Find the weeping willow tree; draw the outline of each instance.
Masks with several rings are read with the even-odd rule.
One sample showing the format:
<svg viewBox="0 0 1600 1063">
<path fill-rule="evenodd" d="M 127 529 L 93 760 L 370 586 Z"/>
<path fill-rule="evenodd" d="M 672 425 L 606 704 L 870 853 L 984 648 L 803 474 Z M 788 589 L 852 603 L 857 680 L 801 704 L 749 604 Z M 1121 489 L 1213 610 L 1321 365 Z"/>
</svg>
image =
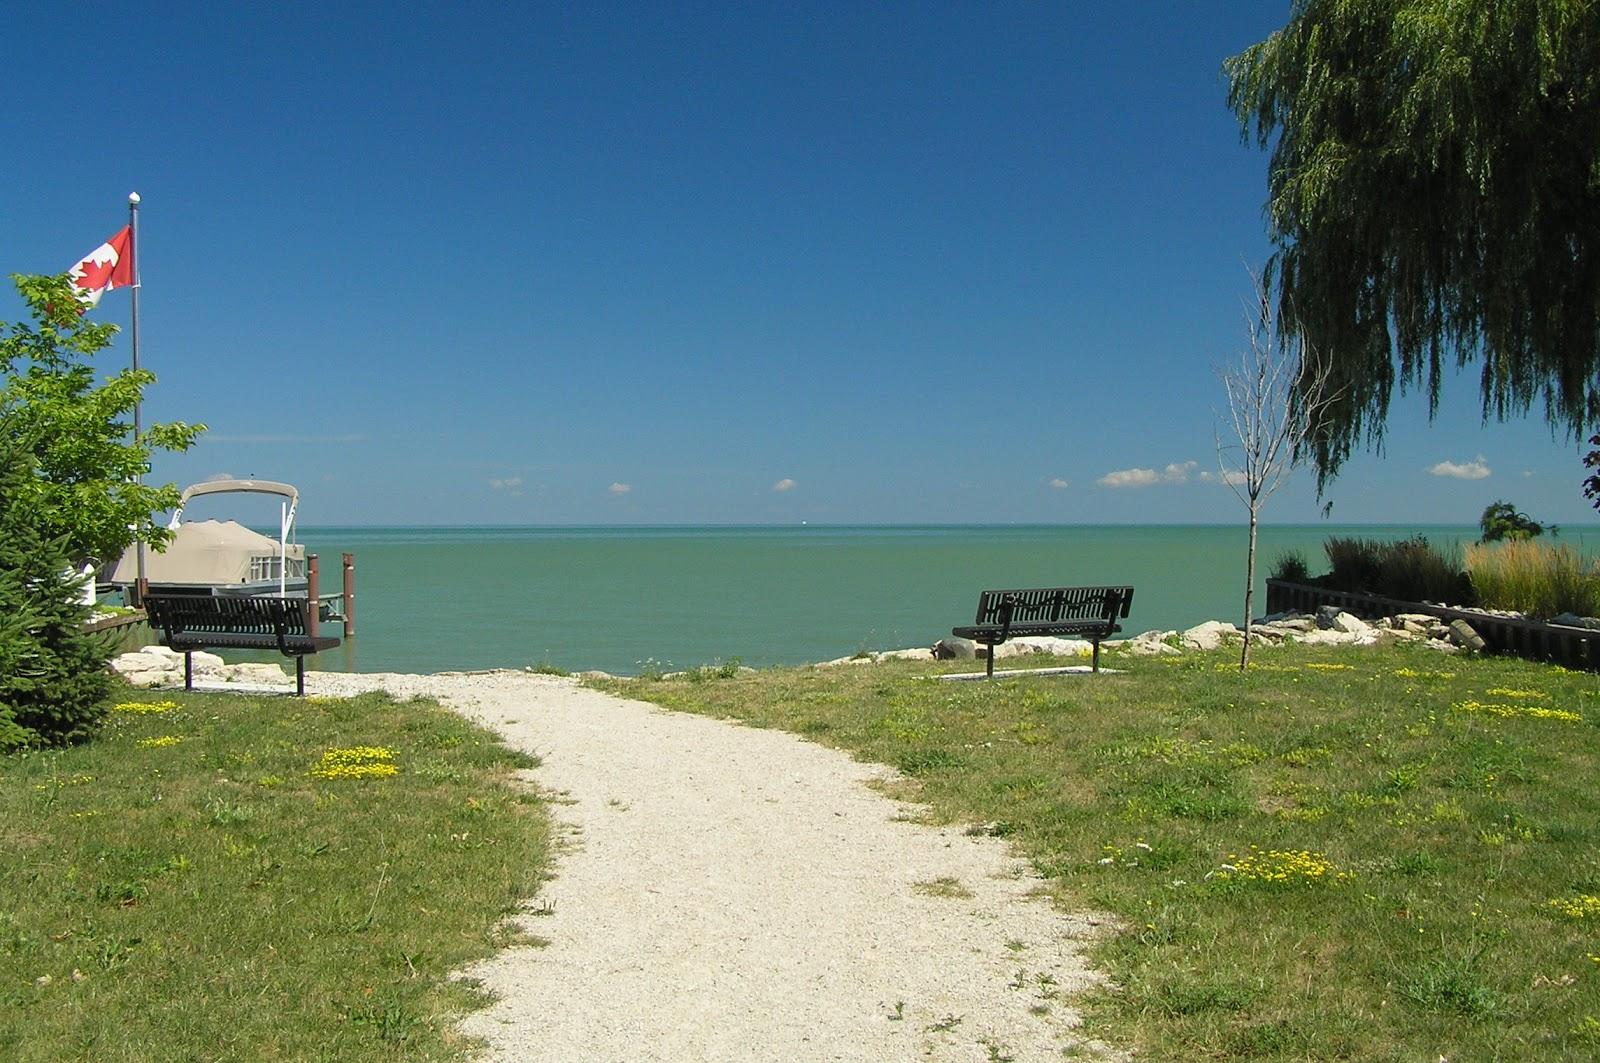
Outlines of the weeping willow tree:
<svg viewBox="0 0 1600 1063">
<path fill-rule="evenodd" d="M 1484 418 L 1504 419 L 1539 405 L 1551 426 L 1578 437 L 1600 421 L 1600 0 L 1294 0 L 1287 26 L 1225 63 L 1230 104 L 1246 135 L 1271 151 L 1266 221 L 1276 248 L 1268 272 L 1284 325 L 1329 362 L 1331 402 L 1306 441 L 1323 487 L 1357 446 L 1382 447 L 1385 418 L 1395 389 L 1423 388 L 1435 413 L 1444 375 L 1477 364 Z"/>
</svg>

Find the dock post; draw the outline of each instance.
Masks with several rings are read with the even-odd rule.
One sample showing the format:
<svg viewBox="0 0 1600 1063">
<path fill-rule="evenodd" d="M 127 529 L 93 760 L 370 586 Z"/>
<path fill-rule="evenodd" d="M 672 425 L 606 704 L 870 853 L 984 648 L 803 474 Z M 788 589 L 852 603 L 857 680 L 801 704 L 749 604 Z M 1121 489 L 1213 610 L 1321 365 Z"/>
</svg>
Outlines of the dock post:
<svg viewBox="0 0 1600 1063">
<path fill-rule="evenodd" d="M 343 636 L 348 639 L 355 634 L 354 616 L 355 602 L 355 566 L 353 553 L 346 552 L 342 556 L 343 580 Z"/>
<path fill-rule="evenodd" d="M 306 596 L 308 604 L 307 617 L 307 634 L 313 637 L 319 635 L 320 619 L 319 574 L 318 555 L 311 553 L 306 556 L 307 591 Z"/>
</svg>

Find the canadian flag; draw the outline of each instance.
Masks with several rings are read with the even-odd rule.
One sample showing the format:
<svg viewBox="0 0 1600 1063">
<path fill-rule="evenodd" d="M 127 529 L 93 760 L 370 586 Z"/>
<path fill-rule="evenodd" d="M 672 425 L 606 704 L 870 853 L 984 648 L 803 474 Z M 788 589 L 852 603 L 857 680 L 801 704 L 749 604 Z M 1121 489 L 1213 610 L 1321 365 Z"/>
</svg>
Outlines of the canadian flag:
<svg viewBox="0 0 1600 1063">
<path fill-rule="evenodd" d="M 88 307 L 96 306 L 105 290 L 134 284 L 134 268 L 131 226 L 125 226 L 71 269 L 68 275 L 78 290 L 78 298 Z"/>
</svg>

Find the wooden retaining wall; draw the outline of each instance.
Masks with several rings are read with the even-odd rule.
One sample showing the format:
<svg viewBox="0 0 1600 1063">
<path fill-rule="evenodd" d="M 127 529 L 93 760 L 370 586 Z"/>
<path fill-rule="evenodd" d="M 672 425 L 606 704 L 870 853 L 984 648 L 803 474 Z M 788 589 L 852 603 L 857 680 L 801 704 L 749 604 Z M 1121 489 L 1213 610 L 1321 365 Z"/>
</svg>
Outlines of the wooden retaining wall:
<svg viewBox="0 0 1600 1063">
<path fill-rule="evenodd" d="M 1320 606 L 1332 605 L 1367 620 L 1407 613 L 1424 614 L 1446 622 L 1464 620 L 1483 638 L 1492 652 L 1557 663 L 1570 668 L 1600 672 L 1600 630 L 1554 625 L 1540 621 L 1499 616 L 1423 603 L 1403 601 L 1365 593 L 1336 591 L 1310 585 L 1269 579 L 1267 583 L 1267 612 L 1315 613 Z"/>
</svg>

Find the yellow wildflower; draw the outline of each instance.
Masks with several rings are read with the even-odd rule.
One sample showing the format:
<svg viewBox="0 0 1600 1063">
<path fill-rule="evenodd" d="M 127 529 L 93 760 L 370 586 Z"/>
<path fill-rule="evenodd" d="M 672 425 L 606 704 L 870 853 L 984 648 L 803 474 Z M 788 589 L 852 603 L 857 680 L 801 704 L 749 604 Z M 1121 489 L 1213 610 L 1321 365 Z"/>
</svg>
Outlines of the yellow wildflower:
<svg viewBox="0 0 1600 1063">
<path fill-rule="evenodd" d="M 182 742 L 182 737 L 175 735 L 165 735 L 139 740 L 136 745 L 147 748 L 161 748 L 173 746 Z"/>
<path fill-rule="evenodd" d="M 112 708 L 113 712 L 132 714 L 157 714 L 169 712 L 178 708 L 177 702 L 169 701 L 159 702 L 129 702 L 116 704 Z"/>
<path fill-rule="evenodd" d="M 338 748 L 327 750 L 308 774 L 315 777 L 331 779 L 348 778 L 375 778 L 397 775 L 399 768 L 393 763 L 394 751 L 383 747 L 362 746 L 349 748 Z"/>
<path fill-rule="evenodd" d="M 1539 706 L 1525 706 L 1501 704 L 1487 704 L 1472 700 L 1452 704 L 1452 709 L 1460 712 L 1491 715 L 1501 718 L 1514 718 L 1521 717 L 1556 720 L 1563 722 L 1582 722 L 1583 716 L 1579 713 L 1566 710 L 1544 708 Z"/>
<path fill-rule="evenodd" d="M 1572 919 L 1582 919 L 1600 916 L 1600 897 L 1592 894 L 1581 894 L 1566 898 L 1557 898 L 1547 901 L 1547 907 Z"/>
<path fill-rule="evenodd" d="M 1307 850 L 1262 850 L 1253 844 L 1249 853 L 1242 857 L 1230 855 L 1222 870 L 1213 873 L 1213 877 L 1225 881 L 1235 881 L 1273 886 L 1301 885 L 1345 880 L 1350 874 L 1339 870 L 1324 854 Z"/>
</svg>

